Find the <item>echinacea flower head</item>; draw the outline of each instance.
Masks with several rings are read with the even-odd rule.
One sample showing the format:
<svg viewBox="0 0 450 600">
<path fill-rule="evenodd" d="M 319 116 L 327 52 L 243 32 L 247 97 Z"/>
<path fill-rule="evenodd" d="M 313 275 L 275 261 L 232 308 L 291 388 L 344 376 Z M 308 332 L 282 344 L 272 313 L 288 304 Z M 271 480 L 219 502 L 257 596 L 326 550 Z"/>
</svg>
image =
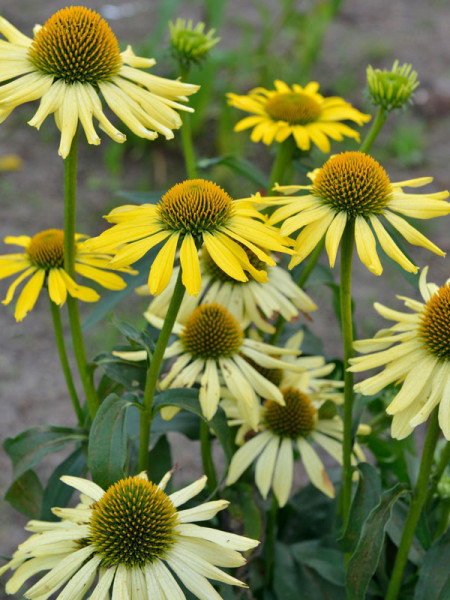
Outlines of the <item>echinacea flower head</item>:
<svg viewBox="0 0 450 600">
<path fill-rule="evenodd" d="M 106 251 L 121 245 L 111 264 L 122 266 L 132 264 L 154 247 L 164 241 L 150 269 L 148 281 L 150 292 L 154 295 L 160 294 L 167 286 L 171 278 L 177 247 L 180 242 L 180 259 L 183 283 L 189 295 L 197 295 L 201 288 L 201 273 L 198 252 L 199 247 L 204 245 L 215 263 L 232 278 L 239 281 L 248 281 L 247 271 L 254 279 L 267 280 L 266 271 L 255 269 L 243 247 L 250 249 L 263 263 L 274 265 L 276 261 L 267 253 L 274 250 L 293 254 L 288 246 L 293 242 L 281 236 L 278 229 L 267 225 L 265 217 L 255 208 L 251 199 L 234 200 L 217 184 L 201 179 L 194 179 L 177 184 L 170 189 L 156 205 L 145 204 L 140 206 L 125 205 L 114 209 L 105 219 L 116 224 L 92 242 L 94 248 Z M 262 245 L 267 251 L 260 250 Z"/>
<path fill-rule="evenodd" d="M 184 66 L 189 67 L 191 63 L 201 63 L 207 56 L 209 52 L 220 40 L 220 38 L 214 37 L 215 29 L 210 29 L 206 34 L 205 29 L 205 23 L 201 22 L 197 23 L 194 28 L 192 20 L 185 20 L 180 18 L 174 23 L 169 20 L 170 38 L 172 53 L 176 59 L 180 61 Z"/>
<path fill-rule="evenodd" d="M 202 277 L 201 289 L 198 297 L 185 295 L 180 310 L 180 321 L 183 315 L 189 314 L 201 303 L 217 303 L 228 309 L 244 329 L 253 323 L 259 330 L 272 334 L 276 328 L 269 321 L 279 314 L 287 321 L 297 318 L 299 314 L 317 310 L 317 306 L 310 298 L 293 280 L 289 272 L 277 264 L 272 267 L 259 260 L 251 250 L 243 247 L 252 265 L 260 272 L 267 272 L 267 281 L 265 282 L 249 273 L 247 281 L 241 282 L 231 277 L 214 262 L 204 246 L 200 255 L 200 262 Z M 176 266 L 169 284 L 165 290 L 150 303 L 148 310 L 160 317 L 165 317 L 172 296 L 178 272 Z M 136 291 L 141 294 L 149 293 L 146 285 Z"/>
<path fill-rule="evenodd" d="M 277 347 L 246 337 L 240 325 L 229 311 L 223 306 L 212 303 L 199 305 L 183 324 L 177 322 L 172 331 L 179 337 L 166 350 L 164 358 L 176 358 L 160 381 L 161 389 L 185 387 L 193 387 L 196 383 L 200 383 L 199 398 L 201 409 L 206 419 L 211 420 L 216 413 L 222 393 L 221 386 L 225 386 L 240 405 L 247 421 L 256 429 L 259 417 L 259 396 L 283 403 L 283 397 L 278 387 L 260 373 L 251 363 L 270 369 L 287 367 L 299 370 L 279 357 L 283 355 L 296 355 L 299 351 Z M 148 312 L 143 314 L 151 324 L 161 328 L 163 320 Z"/>
<path fill-rule="evenodd" d="M 389 112 L 395 109 L 403 108 L 407 103 L 411 102 L 413 93 L 420 83 L 417 80 L 417 72 L 412 69 L 412 65 L 405 63 L 400 66 L 397 59 L 393 65 L 390 71 L 386 70 L 374 69 L 369 65 L 367 69 L 367 80 L 369 92 L 372 102 L 375 106 L 379 106 Z"/>
<path fill-rule="evenodd" d="M 400 215 L 421 219 L 429 219 L 450 213 L 450 203 L 443 201 L 449 195 L 448 191 L 424 194 L 413 194 L 402 189 L 421 187 L 431 182 L 433 178 L 425 177 L 393 183 L 382 166 L 369 155 L 359 152 L 344 152 L 332 157 L 320 168 L 309 174 L 312 184 L 305 186 L 285 186 L 275 188 L 288 194 L 301 190 L 302 194 L 280 200 L 281 207 L 274 211 L 269 221 L 273 224 L 281 222 L 281 235 L 289 235 L 300 229 L 290 267 L 294 266 L 307 257 L 324 236 L 326 249 L 331 267 L 334 266 L 339 245 L 347 223 L 354 223 L 356 247 L 360 260 L 374 275 L 380 275 L 383 269 L 376 250 L 376 236 L 385 253 L 398 263 L 407 271 L 417 273 L 417 268 L 400 249 L 382 223 L 381 216 L 411 244 L 424 247 L 441 256 L 446 254 L 429 240 Z"/>
<path fill-rule="evenodd" d="M 330 152 L 330 139 L 341 142 L 345 136 L 359 141 L 359 133 L 348 126 L 342 121 L 352 121 L 361 126 L 370 120 L 370 116 L 360 112 L 340 97 L 325 97 L 319 94 L 319 83 L 309 82 L 305 87 L 295 84 L 291 87 L 277 79 L 274 90 L 269 90 L 259 87 L 252 90 L 246 95 L 242 96 L 232 93 L 227 94 L 229 104 L 237 108 L 252 114 L 237 123 L 234 131 L 241 131 L 252 127 L 251 139 L 254 143 L 261 141 L 268 146 L 274 142 L 281 143 L 292 135 L 299 150 L 308 151 L 313 144 L 325 153 Z"/>
<path fill-rule="evenodd" d="M 80 503 L 76 508 L 53 508 L 53 513 L 60 518 L 59 522 L 30 521 L 25 528 L 33 533 L 16 551 L 11 561 L 0 569 L 0 575 L 9 569 L 16 570 L 6 585 L 6 593 L 15 594 L 28 579 L 43 571 L 49 571 L 24 593 L 31 600 L 46 600 L 61 589 L 55 600 L 81 600 L 89 594 L 90 600 L 102 600 L 111 596 L 112 600 L 185 598 L 178 580 L 197 598 L 220 598 L 208 579 L 245 587 L 242 582 L 217 567 L 239 567 L 246 563 L 240 552 L 254 548 L 259 542 L 245 537 L 207 527 L 197 526 L 195 522 L 211 519 L 230 503 L 223 500 L 208 502 L 190 509 L 178 510 L 181 506 L 202 491 L 206 482 L 206 476 L 171 494 L 164 492 L 170 473 L 158 484 L 149 481 L 144 472 L 137 476 L 120 480 L 106 490 L 89 480 L 67 476 L 61 478 L 65 483 L 81 492 Z"/>
<path fill-rule="evenodd" d="M 251 464 L 255 462 L 255 483 L 264 499 L 272 488 L 280 506 L 285 506 L 292 488 L 294 465 L 294 453 L 297 449 L 311 483 L 330 498 L 335 496 L 334 487 L 328 476 L 322 461 L 314 448 L 314 444 L 320 446 L 338 462 L 342 463 L 343 424 L 339 417 L 330 418 L 321 418 L 318 408 L 323 400 L 318 393 L 314 402 L 311 396 L 293 387 L 283 387 L 282 392 L 284 399 L 284 405 L 268 400 L 264 404 L 261 410 L 261 419 L 258 433 L 243 443 L 231 460 L 226 485 L 234 484 Z M 360 460 L 364 460 L 361 450 L 355 445 L 354 450 Z M 232 419 L 230 424 L 239 424 L 239 419 Z M 225 409 L 227 415 L 233 417 L 233 413 Z M 352 460 L 356 465 L 356 458 L 352 455 Z"/>
<path fill-rule="evenodd" d="M 51 301 L 60 306 L 65 303 L 67 294 L 86 302 L 96 302 L 99 298 L 98 292 L 88 287 L 78 285 L 64 269 L 64 231 L 57 229 L 49 229 L 38 233 L 34 236 L 7 236 L 3 242 L 23 247 L 23 252 L 0 256 L 0 279 L 21 273 L 10 286 L 3 304 L 9 304 L 13 299 L 16 289 L 24 280 L 28 279 L 17 300 L 15 312 L 16 321 L 21 321 L 34 306 L 42 289 L 46 284 Z M 88 241 L 87 237 L 77 233 L 75 248 L 75 272 L 94 281 L 107 289 L 116 290 L 125 288 L 126 282 L 115 272 L 136 273 L 129 268 L 116 268 L 110 265 L 112 255 L 93 252 L 87 247 Z"/>
<path fill-rule="evenodd" d="M 56 123 L 61 132 L 59 154 L 66 159 L 79 122 L 83 127 L 88 143 L 98 145 L 100 140 L 93 123 L 94 117 L 102 128 L 114 141 L 124 142 L 126 138 L 109 120 L 103 112 L 101 95 L 109 107 L 129 129 L 138 136 L 152 140 L 160 133 L 168 139 L 173 138 L 173 131 L 183 124 L 177 110 L 193 110 L 180 103 L 197 91 L 198 86 L 158 77 L 142 70 L 155 64 L 155 60 L 135 56 L 130 46 L 121 53 L 117 40 L 105 20 L 97 12 L 81 6 L 72 6 L 58 11 L 41 27 L 35 27 L 33 40 L 25 35 L 0 16 L 0 32 L 7 40 L 0 40 L 0 82 L 5 82 L 0 87 L 0 123 L 18 106 L 29 101 L 41 99 L 39 108 L 29 123 L 38 129 L 48 115 L 54 113 Z"/>
<path fill-rule="evenodd" d="M 421 274 L 419 284 L 423 302 L 408 298 L 400 297 L 410 312 L 397 311 L 377 303 L 373 306 L 381 316 L 396 323 L 390 328 L 379 331 L 374 338 L 354 342 L 355 349 L 366 355 L 351 359 L 351 371 L 359 372 L 386 365 L 381 372 L 355 385 L 355 391 L 368 395 L 376 394 L 393 382 L 401 382 L 400 389 L 386 410 L 393 418 L 391 431 L 393 437 L 401 439 L 409 435 L 416 426 L 426 421 L 433 410 L 438 406 L 439 421 L 440 427 L 446 439 L 450 441 L 450 279 L 441 287 L 426 281 L 428 268 L 424 268 Z"/>
</svg>

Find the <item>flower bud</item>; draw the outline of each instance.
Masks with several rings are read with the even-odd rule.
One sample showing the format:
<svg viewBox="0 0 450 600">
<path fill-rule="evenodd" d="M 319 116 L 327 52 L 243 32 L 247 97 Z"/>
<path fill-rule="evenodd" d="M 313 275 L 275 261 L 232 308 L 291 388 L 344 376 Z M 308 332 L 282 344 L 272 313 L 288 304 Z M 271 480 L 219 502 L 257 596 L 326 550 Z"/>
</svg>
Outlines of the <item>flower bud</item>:
<svg viewBox="0 0 450 600">
<path fill-rule="evenodd" d="M 171 40 L 172 53 L 176 59 L 180 61 L 185 67 L 189 67 L 191 62 L 199 63 L 205 59 L 208 53 L 221 39 L 214 36 L 216 30 L 212 28 L 209 32 L 205 33 L 205 24 L 202 22 L 197 23 L 194 28 L 192 20 L 177 19 L 176 23 L 169 22 Z"/>
<path fill-rule="evenodd" d="M 374 69 L 369 65 L 367 69 L 367 80 L 369 92 L 372 102 L 375 106 L 379 106 L 389 112 L 395 109 L 402 108 L 409 102 L 411 102 L 412 94 L 419 84 L 417 80 L 417 72 L 412 69 L 412 65 L 405 63 L 400 66 L 397 59 L 390 71 L 386 70 Z"/>
</svg>

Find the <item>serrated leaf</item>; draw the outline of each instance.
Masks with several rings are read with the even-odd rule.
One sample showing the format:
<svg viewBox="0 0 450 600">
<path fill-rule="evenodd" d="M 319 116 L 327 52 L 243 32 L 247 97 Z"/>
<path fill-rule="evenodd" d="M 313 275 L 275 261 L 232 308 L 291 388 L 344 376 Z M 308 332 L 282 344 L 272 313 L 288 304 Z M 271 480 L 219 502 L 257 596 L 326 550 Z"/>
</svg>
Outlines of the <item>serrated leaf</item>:
<svg viewBox="0 0 450 600">
<path fill-rule="evenodd" d="M 379 502 L 381 494 L 381 481 L 377 469 L 368 463 L 359 463 L 358 468 L 360 475 L 356 491 L 351 505 L 349 518 L 346 530 L 342 538 L 338 541 L 340 546 L 344 552 L 354 552 L 357 543 L 364 523 L 368 515 Z"/>
<path fill-rule="evenodd" d="M 80 477 L 86 472 L 86 460 L 83 448 L 78 448 L 55 469 L 49 479 L 44 491 L 43 496 L 40 519 L 47 521 L 56 521 L 60 519 L 55 516 L 51 510 L 54 507 L 63 507 L 67 506 L 73 494 L 74 489 L 61 481 L 61 476 L 66 475 Z"/>
<path fill-rule="evenodd" d="M 7 438 L 4 442 L 3 446 L 13 463 L 13 480 L 18 479 L 22 474 L 36 466 L 47 454 L 57 452 L 61 450 L 70 444 L 77 443 L 87 439 L 87 433 L 80 429 L 69 428 L 47 425 L 25 430 L 13 438 Z"/>
<path fill-rule="evenodd" d="M 18 478 L 14 481 L 5 494 L 5 500 L 11 504 L 15 509 L 31 518 L 37 519 L 40 515 L 43 496 L 43 487 L 36 473 L 32 470 L 27 470 Z"/>
<path fill-rule="evenodd" d="M 450 528 L 443 536 L 438 539 L 425 555 L 420 571 L 419 579 L 417 583 L 414 600 L 448 600 L 450 597 L 450 574 L 449 567 L 450 545 Z"/>
<path fill-rule="evenodd" d="M 364 600 L 367 588 L 372 577 L 375 572 L 378 565 L 384 541 L 386 525 L 390 517 L 392 507 L 397 500 L 402 496 L 409 493 L 409 489 L 403 484 L 398 484 L 382 494 L 380 502 L 369 514 L 363 526 L 360 538 L 348 564 L 347 579 L 347 591 L 349 600 Z"/>
<path fill-rule="evenodd" d="M 89 437 L 88 454 L 88 466 L 96 483 L 105 489 L 114 483 L 124 475 L 124 467 L 126 459 L 127 445 L 127 430 L 126 421 L 127 409 L 133 404 L 115 394 L 111 394 L 101 404 L 92 425 Z"/>
<path fill-rule="evenodd" d="M 269 181 L 266 175 L 257 167 L 245 159 L 232 155 L 225 155 L 227 156 L 212 158 L 204 158 L 197 161 L 197 166 L 201 169 L 208 169 L 217 165 L 222 165 L 226 166 L 236 173 L 244 177 L 258 186 L 264 189 L 267 189 Z"/>
</svg>

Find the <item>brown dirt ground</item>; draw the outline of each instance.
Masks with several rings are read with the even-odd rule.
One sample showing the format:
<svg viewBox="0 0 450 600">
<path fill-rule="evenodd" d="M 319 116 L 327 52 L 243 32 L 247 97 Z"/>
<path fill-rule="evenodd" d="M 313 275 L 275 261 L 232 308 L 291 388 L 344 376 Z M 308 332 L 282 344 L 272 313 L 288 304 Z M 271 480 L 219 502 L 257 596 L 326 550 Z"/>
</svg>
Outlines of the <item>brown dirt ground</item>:
<svg viewBox="0 0 450 600">
<path fill-rule="evenodd" d="M 362 87 L 367 63 L 391 67 L 394 58 L 414 64 L 422 83 L 413 114 L 423 127 L 424 158 L 413 168 L 406 168 L 396 161 L 387 166 L 393 181 L 425 175 L 434 176 L 433 190 L 450 189 L 449 159 L 450 109 L 450 36 L 450 14 L 446 0 L 411 0 L 366 2 L 362 0 L 348 0 L 327 34 L 322 58 L 314 72 L 315 78 L 323 82 L 351 72 Z M 55 347 L 48 308 L 43 295 L 33 312 L 21 325 L 14 322 L 12 309 L 3 307 L 0 312 L 1 347 L 0 352 L 0 441 L 25 429 L 42 424 L 71 425 L 73 420 Z M 40 133 L 25 124 L 34 110 L 29 105 L 16 110 L 0 128 L 0 154 L 17 153 L 25 164 L 19 172 L 0 174 L 1 205 L 0 238 L 61 226 L 63 217 L 62 188 L 62 162 L 56 152 L 57 137 L 49 119 Z M 115 203 L 103 157 L 108 144 L 104 134 L 101 147 L 94 148 L 81 144 L 79 180 L 80 231 L 97 234 L 101 214 Z M 392 304 L 394 293 L 412 295 L 412 288 L 389 266 L 378 281 L 355 262 L 355 296 L 357 303 L 357 317 L 363 335 L 371 334 L 381 323 L 370 306 L 376 297 Z M 59 0 L 2 0 L 1 14 L 29 35 L 34 24 L 44 22 L 48 16 L 65 5 Z M 152 16 L 160 4 L 156 2 L 131 2 L 137 12 L 110 23 L 119 39 L 137 44 L 151 32 Z M 8 556 L 24 537 L 23 526 L 26 520 L 0 499 L 0 553 Z M 325 352 L 339 355 L 339 332 L 331 312 L 326 308 L 314 317 L 313 330 L 325 338 Z M 182 439 L 174 439 L 174 459 L 180 466 L 182 480 L 199 471 L 196 446 L 188 452 Z M 126 155 L 121 184 L 122 189 L 134 189 L 148 168 L 143 159 Z M 419 249 L 410 251 L 419 265 L 430 264 L 431 280 L 441 282 L 449 275 L 448 262 Z M 440 248 L 449 250 L 448 219 L 438 219 L 425 227 Z M 0 454 L 0 497 L 10 484 L 11 470 L 9 460 L 2 450 Z M 248 16 L 253 14 L 253 3 L 230 0 L 227 9 L 230 24 L 237 7 Z M 181 16 L 201 17 L 202 2 L 187 2 Z M 91 336 L 88 347 L 91 355 L 97 351 L 102 333 L 98 330 Z M 220 32 L 223 40 L 233 43 L 233 29 L 230 25 Z M 101 11 L 105 3 L 101 0 L 88 2 L 89 7 Z M 140 304 L 131 302 L 126 308 L 128 312 L 141 310 Z M 8 283 L 0 282 L 0 296 L 4 297 Z M 52 466 L 48 464 L 40 472 L 44 478 Z M 390 124 L 383 135 L 386 140 L 392 128 Z M 351 100 L 358 105 L 359 92 Z M 117 7 L 125 4 L 112 0 Z"/>
</svg>

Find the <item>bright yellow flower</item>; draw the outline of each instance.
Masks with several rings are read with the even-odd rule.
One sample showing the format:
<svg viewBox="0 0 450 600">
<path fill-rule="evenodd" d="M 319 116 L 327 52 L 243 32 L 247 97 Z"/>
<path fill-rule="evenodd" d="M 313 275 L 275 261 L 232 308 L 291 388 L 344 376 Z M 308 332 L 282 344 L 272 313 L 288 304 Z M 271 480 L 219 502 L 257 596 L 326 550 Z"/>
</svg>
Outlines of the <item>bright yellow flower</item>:
<svg viewBox="0 0 450 600">
<path fill-rule="evenodd" d="M 353 221 L 355 225 L 355 238 L 358 255 L 365 266 L 374 274 L 380 275 L 383 270 L 376 249 L 376 242 L 372 227 L 383 250 L 407 271 L 417 273 L 417 268 L 403 253 L 383 226 L 380 217 L 384 217 L 409 243 L 422 246 L 441 256 L 446 254 L 398 214 L 420 219 L 429 219 L 450 213 L 450 203 L 443 201 L 449 195 L 448 191 L 424 194 L 404 193 L 403 187 L 421 187 L 431 182 L 433 178 L 427 177 L 392 183 L 382 166 L 369 155 L 359 152 L 345 152 L 332 157 L 320 168 L 309 174 L 312 184 L 305 186 L 286 186 L 275 188 L 287 194 L 302 190 L 303 195 L 278 200 L 283 206 L 275 210 L 268 223 L 281 223 L 281 234 L 287 236 L 300 229 L 290 267 L 299 263 L 308 256 L 324 235 L 330 266 L 334 266 L 338 249 L 346 224 Z M 272 197 L 263 200 L 276 201 Z"/>
<path fill-rule="evenodd" d="M 104 131 L 117 142 L 124 142 L 126 138 L 104 115 L 100 98 L 100 93 L 112 111 L 138 136 L 153 140 L 159 132 L 169 139 L 173 137 L 172 130 L 181 127 L 181 119 L 175 109 L 193 111 L 179 102 L 197 91 L 198 86 L 162 78 L 140 70 L 155 65 L 155 60 L 135 56 L 130 46 L 121 53 L 117 40 L 104 19 L 97 13 L 84 7 L 75 6 L 59 10 L 43 26 L 35 28 L 33 40 L 24 35 L 0 16 L 0 32 L 8 41 L 0 40 L 0 82 L 8 82 L 0 86 L 0 122 L 7 118 L 16 106 L 41 98 L 39 109 L 29 123 L 39 129 L 48 114 L 55 113 L 55 121 L 61 132 L 59 154 L 64 158 L 68 155 L 79 121 L 84 129 L 88 143 L 97 145 L 101 142 L 93 123 L 94 116 Z"/>
<path fill-rule="evenodd" d="M 433 409 L 439 405 L 439 423 L 446 439 L 450 441 L 450 278 L 440 289 L 435 283 L 427 283 L 426 278 L 428 267 L 422 270 L 419 285 L 424 303 L 408 298 L 400 297 L 407 308 L 413 311 L 407 313 L 391 309 L 378 303 L 374 304 L 375 310 L 385 318 L 397 322 L 392 327 L 379 331 L 374 338 L 355 342 L 355 349 L 367 355 L 351 359 L 351 371 L 358 372 L 386 365 L 383 371 L 355 385 L 355 391 L 368 395 L 376 394 L 392 382 L 402 382 L 400 389 L 386 410 L 393 415 L 392 428 L 392 436 L 401 439 L 409 435 L 416 426 L 426 421 Z"/>
<path fill-rule="evenodd" d="M 96 302 L 99 298 L 98 292 L 88 287 L 78 285 L 67 273 L 64 269 L 64 231 L 56 229 L 51 229 L 40 232 L 33 237 L 25 236 L 15 237 L 9 236 L 4 239 L 5 243 L 24 247 L 24 253 L 11 254 L 0 256 L 0 279 L 20 273 L 16 280 L 10 286 L 3 304 L 9 304 L 13 299 L 16 287 L 26 279 L 30 277 L 19 296 L 16 304 L 15 317 L 17 321 L 21 321 L 34 306 L 42 288 L 46 284 L 48 288 L 50 299 L 59 306 L 64 304 L 68 293 L 72 296 L 86 302 Z M 135 272 L 128 268 L 115 268 L 110 265 L 111 255 L 92 252 L 87 246 L 88 241 L 84 235 L 76 234 L 75 270 L 79 275 L 91 279 L 106 288 L 113 290 L 123 289 L 126 285 L 122 277 L 110 271 L 117 270 L 129 273 Z"/>
<path fill-rule="evenodd" d="M 145 204 L 140 206 L 125 205 L 115 209 L 105 218 L 116 225 L 91 242 L 93 248 L 107 252 L 121 246 L 111 263 L 116 266 L 124 266 L 134 263 L 159 243 L 164 242 L 151 267 L 148 282 L 151 293 L 156 296 L 165 289 L 171 278 L 177 248 L 180 241 L 180 258 L 183 283 L 189 295 L 197 295 L 201 288 L 201 274 L 197 249 L 204 244 L 212 260 L 233 279 L 244 282 L 248 280 L 245 270 L 258 281 L 267 281 L 267 273 L 263 270 L 257 270 L 251 263 L 241 244 L 252 251 L 259 260 L 273 266 L 277 264 L 266 251 L 261 250 L 260 245 L 269 251 L 292 252 L 287 246 L 292 242 L 281 236 L 278 229 L 267 225 L 265 218 L 254 207 L 251 199 L 234 200 L 220 187 L 214 183 L 199 178 L 180 183 L 171 188 L 156 205 Z"/>
<path fill-rule="evenodd" d="M 104 600 L 110 597 L 115 600 L 180 600 L 185 598 L 180 582 L 197 598 L 221 599 L 209 581 L 210 579 L 242 587 L 246 585 L 218 567 L 241 568 L 246 562 L 241 553 L 252 549 L 260 543 L 255 540 L 231 533 L 197 525 L 196 521 L 210 520 L 230 503 L 225 500 L 210 501 L 191 508 L 179 508 L 202 491 L 206 483 L 205 476 L 181 489 L 169 494 L 164 491 L 171 474 L 167 473 L 159 484 L 149 481 L 145 473 L 119 480 L 106 490 L 89 480 L 70 476 L 61 477 L 63 482 L 81 492 L 80 503 L 74 508 L 52 508 L 53 513 L 60 518 L 60 522 L 30 521 L 25 528 L 33 534 L 18 549 L 11 560 L 0 569 L 0 575 L 10 569 L 15 571 L 6 585 L 6 593 L 15 594 L 28 579 L 46 571 L 24 594 L 30 599 L 47 599 L 59 592 L 58 599 L 81 600 L 88 596 L 92 600 Z"/>
<path fill-rule="evenodd" d="M 359 140 L 359 133 L 340 121 L 354 121 L 360 126 L 371 119 L 369 115 L 361 113 L 340 97 L 324 97 L 318 93 L 319 83 L 309 82 L 304 88 L 296 84 L 291 87 L 278 79 L 275 83 L 275 90 L 269 90 L 259 87 L 250 91 L 248 95 L 241 96 L 233 93 L 227 94 L 229 104 L 252 114 L 236 124 L 235 131 L 240 131 L 253 127 L 250 140 L 270 145 L 274 141 L 280 143 L 292 135 L 298 148 L 308 151 L 313 143 L 324 153 L 330 152 L 330 143 L 328 138 L 341 142 L 345 136 Z"/>
</svg>

